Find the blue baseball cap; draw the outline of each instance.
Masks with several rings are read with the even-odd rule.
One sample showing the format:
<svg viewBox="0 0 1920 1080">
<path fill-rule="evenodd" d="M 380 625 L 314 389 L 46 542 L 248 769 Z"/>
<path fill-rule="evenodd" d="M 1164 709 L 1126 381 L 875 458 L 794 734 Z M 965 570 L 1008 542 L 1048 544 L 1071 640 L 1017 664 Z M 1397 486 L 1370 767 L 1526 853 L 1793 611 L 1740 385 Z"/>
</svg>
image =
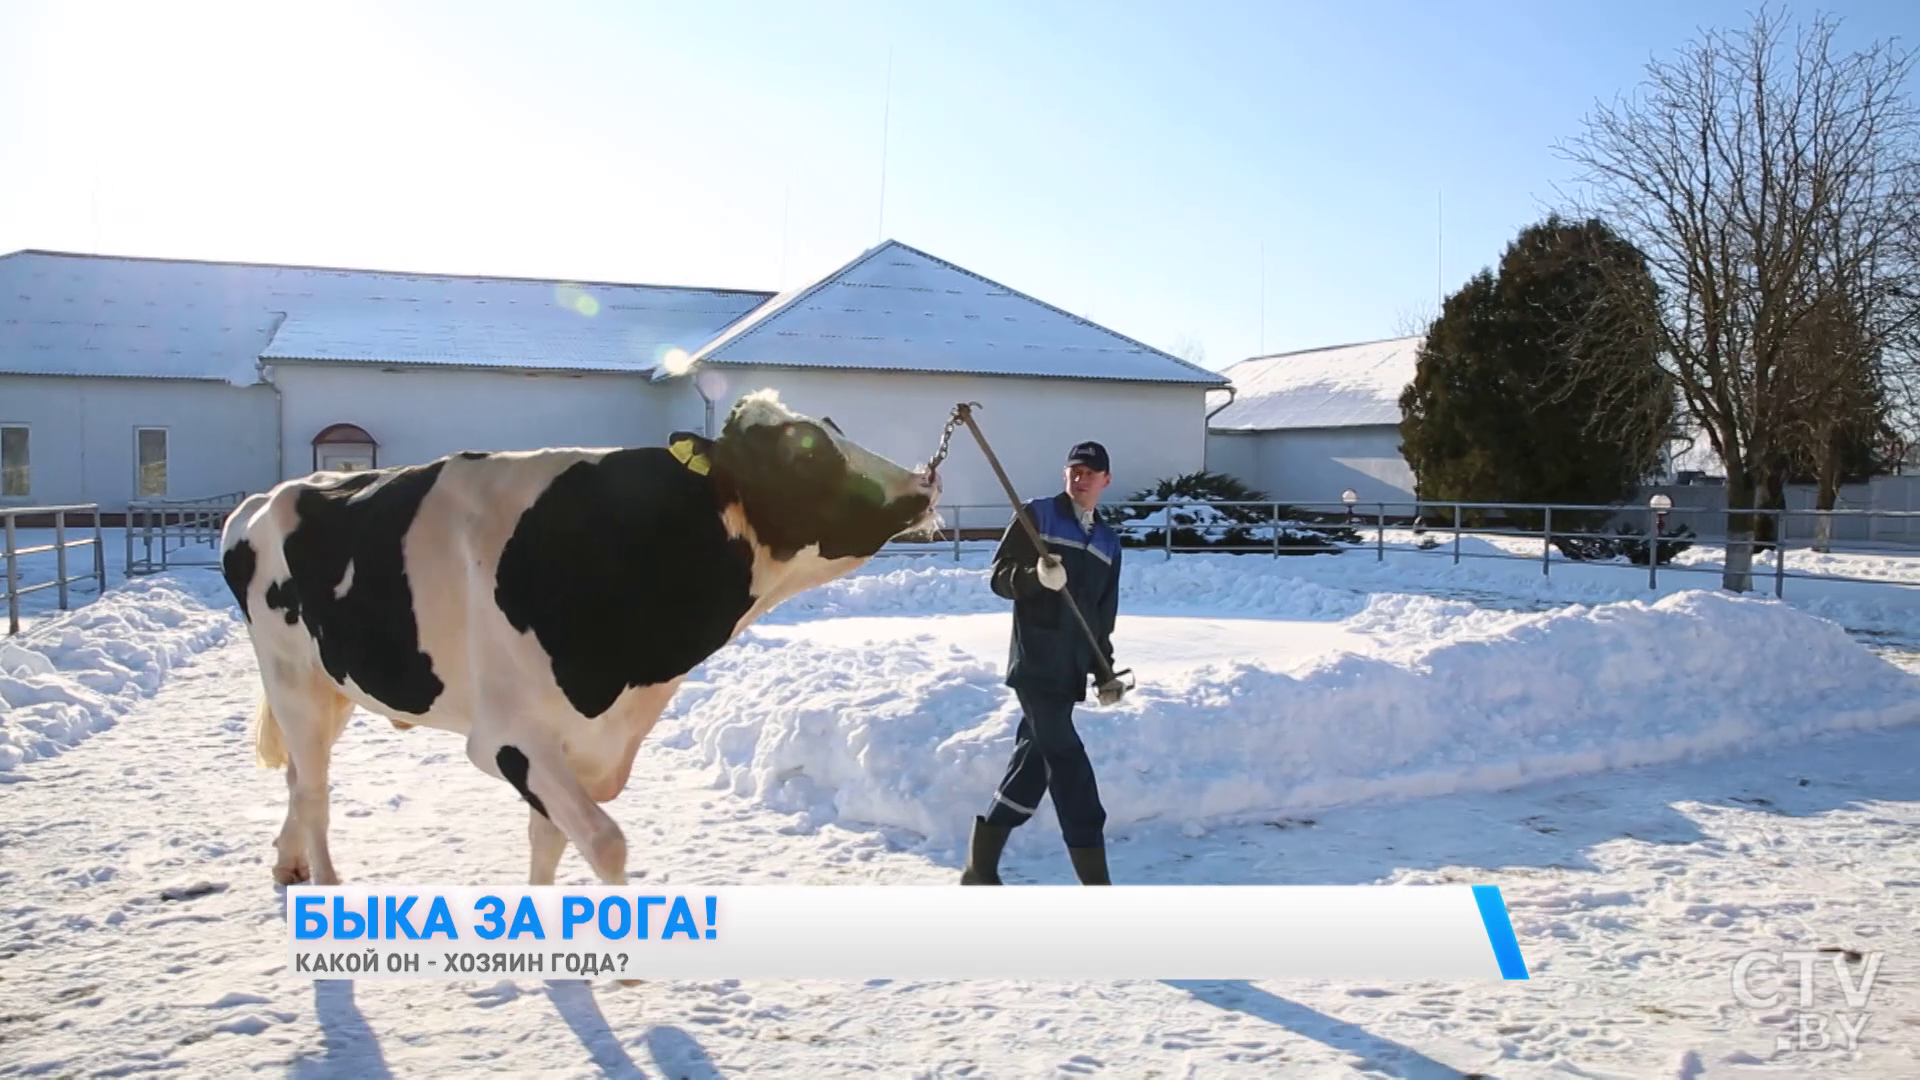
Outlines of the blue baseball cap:
<svg viewBox="0 0 1920 1080">
<path fill-rule="evenodd" d="M 1105 473 L 1111 472 L 1108 452 L 1100 443 L 1093 441 L 1085 441 L 1074 446 L 1067 456 L 1066 465 L 1082 464 L 1096 472 Z"/>
</svg>

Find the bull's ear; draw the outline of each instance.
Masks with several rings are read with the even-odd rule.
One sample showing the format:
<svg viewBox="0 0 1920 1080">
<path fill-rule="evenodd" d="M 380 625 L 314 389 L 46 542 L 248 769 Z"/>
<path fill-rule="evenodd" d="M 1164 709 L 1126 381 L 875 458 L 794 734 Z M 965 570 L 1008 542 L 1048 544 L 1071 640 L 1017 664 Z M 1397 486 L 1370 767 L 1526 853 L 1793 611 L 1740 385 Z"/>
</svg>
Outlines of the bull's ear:
<svg viewBox="0 0 1920 1080">
<path fill-rule="evenodd" d="M 710 466 L 709 457 L 713 444 L 712 440 L 695 433 L 683 431 L 675 431 L 669 437 L 668 448 L 675 458 L 679 460 L 691 470 L 700 474 L 706 474 Z"/>
<path fill-rule="evenodd" d="M 822 424 L 837 434 L 844 436 L 844 432 L 839 427 L 829 416 L 822 416 Z"/>
</svg>

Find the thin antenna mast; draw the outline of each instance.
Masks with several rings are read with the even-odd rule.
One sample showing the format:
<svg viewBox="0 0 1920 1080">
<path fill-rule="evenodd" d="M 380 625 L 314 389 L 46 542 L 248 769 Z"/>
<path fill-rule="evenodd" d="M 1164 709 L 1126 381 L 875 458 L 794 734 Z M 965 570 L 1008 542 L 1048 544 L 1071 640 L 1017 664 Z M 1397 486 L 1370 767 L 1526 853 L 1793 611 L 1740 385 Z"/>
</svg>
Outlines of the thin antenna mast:
<svg viewBox="0 0 1920 1080">
<path fill-rule="evenodd" d="M 890 125 L 890 98 L 892 55 L 893 51 L 890 44 L 888 54 L 885 100 L 883 108 L 883 138 L 881 160 L 879 207 L 879 220 L 877 224 L 876 243 L 884 241 L 884 209 L 886 190 L 886 174 L 888 146 L 888 136 Z"/>
<path fill-rule="evenodd" d="M 1265 352 L 1265 340 L 1264 336 L 1266 316 L 1265 297 L 1265 244 L 1263 238 L 1260 247 L 1260 344 L 1259 351 L 1263 356 Z"/>
<path fill-rule="evenodd" d="M 790 226 L 790 194 L 791 186 L 790 181 L 783 189 L 783 210 L 780 266 L 779 275 L 776 285 L 777 291 L 784 291 L 787 277 L 788 250 Z"/>
<path fill-rule="evenodd" d="M 1443 191 L 1437 191 L 1436 239 L 1436 299 L 1439 310 L 1436 310 L 1436 318 L 1441 314 L 1444 308 L 1443 263 L 1444 223 Z"/>
</svg>

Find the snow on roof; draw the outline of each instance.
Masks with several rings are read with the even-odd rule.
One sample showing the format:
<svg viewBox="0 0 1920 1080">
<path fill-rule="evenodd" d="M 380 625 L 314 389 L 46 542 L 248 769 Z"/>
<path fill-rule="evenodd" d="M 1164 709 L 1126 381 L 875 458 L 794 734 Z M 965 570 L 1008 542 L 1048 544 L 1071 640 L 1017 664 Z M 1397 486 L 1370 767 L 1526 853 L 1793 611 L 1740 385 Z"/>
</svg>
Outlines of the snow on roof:
<svg viewBox="0 0 1920 1080">
<path fill-rule="evenodd" d="M 0 373 L 207 379 L 247 385 L 258 381 L 257 359 L 347 359 L 410 363 L 460 363 L 599 370 L 650 370 L 670 347 L 691 351 L 772 295 L 768 292 L 89 255 L 29 250 L 0 256 Z"/>
<path fill-rule="evenodd" d="M 777 296 L 694 354 L 693 363 L 871 370 L 1037 376 L 1224 385 L 1223 377 L 896 241 L 886 241 L 810 285 Z"/>
<path fill-rule="evenodd" d="M 1420 335 L 1247 359 L 1224 370 L 1235 390 L 1235 399 L 1208 421 L 1211 429 L 1253 431 L 1304 428 L 1398 425 L 1401 420 L 1399 395 L 1414 380 Z"/>
<path fill-rule="evenodd" d="M 285 322 L 259 356 L 266 361 L 321 361 L 429 365 L 505 367 L 559 371 L 650 372 L 672 348 L 691 349 L 711 334 L 712 313 L 684 313 L 635 323 L 597 322 L 575 315 L 525 317 L 511 321 L 455 320 L 397 313 L 294 315 Z"/>
</svg>

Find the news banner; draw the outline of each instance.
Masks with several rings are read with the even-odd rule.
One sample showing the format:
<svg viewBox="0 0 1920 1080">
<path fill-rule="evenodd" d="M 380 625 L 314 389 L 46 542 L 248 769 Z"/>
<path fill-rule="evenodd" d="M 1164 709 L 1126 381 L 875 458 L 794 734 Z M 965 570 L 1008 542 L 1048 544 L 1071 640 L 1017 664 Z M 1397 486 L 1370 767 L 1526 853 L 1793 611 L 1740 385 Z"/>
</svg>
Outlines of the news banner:
<svg viewBox="0 0 1920 1080">
<path fill-rule="evenodd" d="M 987 888 L 948 886 L 747 886 L 694 889 L 594 886 L 292 886 L 286 890 L 290 970 L 317 979 L 465 979 L 496 975 L 598 979 L 707 979 L 722 978 L 1107 980 L 1306 978 L 1404 980 L 1527 980 L 1528 971 L 1498 886 L 1030 886 Z"/>
</svg>

